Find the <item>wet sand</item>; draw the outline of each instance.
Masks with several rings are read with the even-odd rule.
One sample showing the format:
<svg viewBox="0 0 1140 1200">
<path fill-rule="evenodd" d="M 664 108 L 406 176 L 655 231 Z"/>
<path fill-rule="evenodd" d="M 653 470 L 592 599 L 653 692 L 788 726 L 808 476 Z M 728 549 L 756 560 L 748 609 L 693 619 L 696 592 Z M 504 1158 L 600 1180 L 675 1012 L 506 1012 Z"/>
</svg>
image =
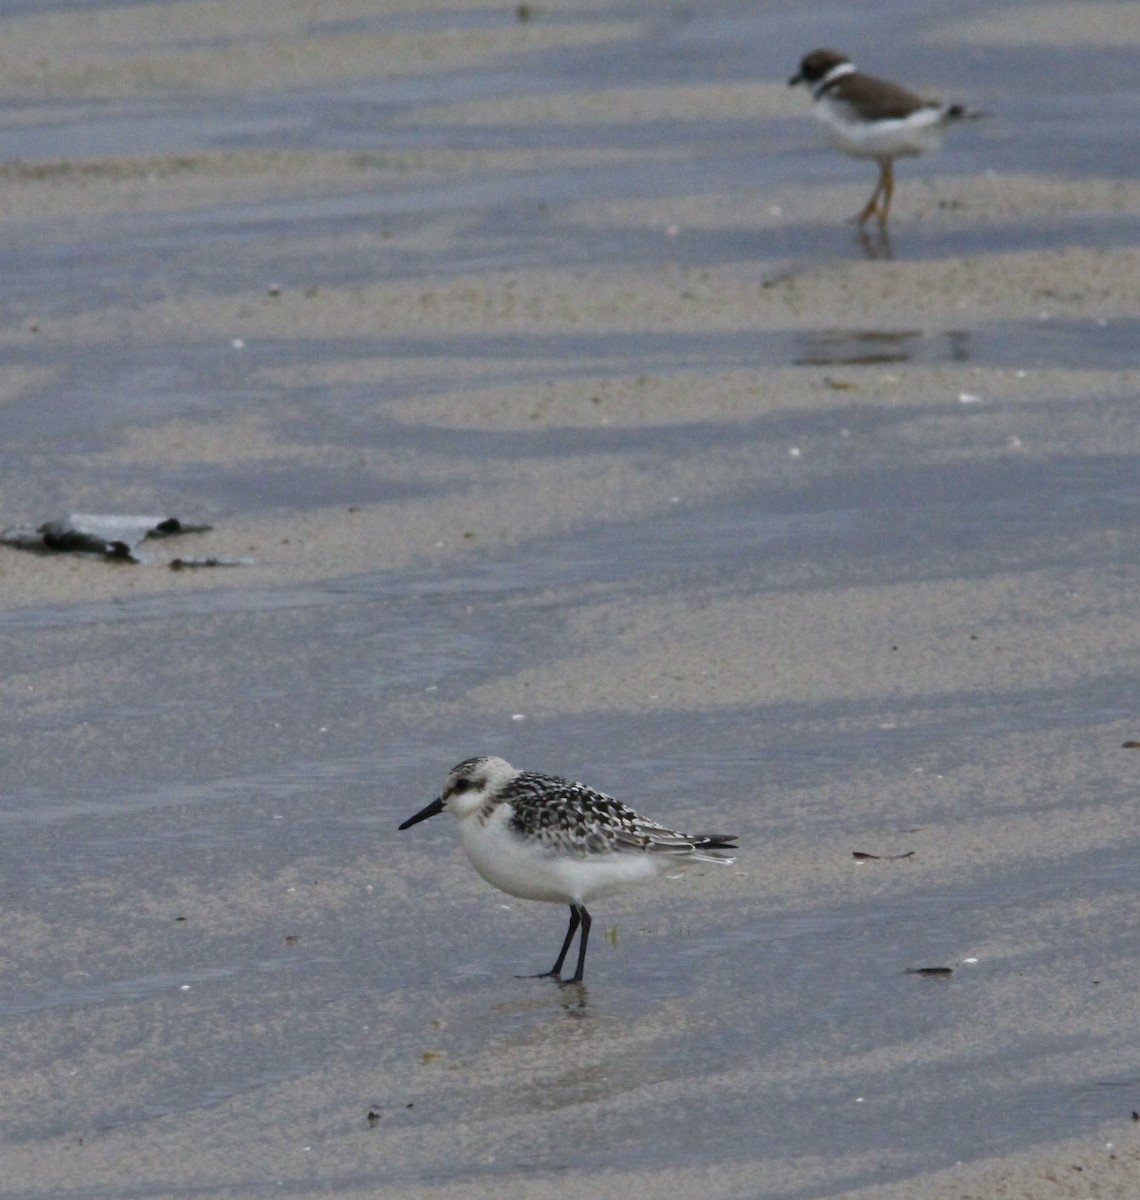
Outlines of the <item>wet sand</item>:
<svg viewBox="0 0 1140 1200">
<path fill-rule="evenodd" d="M 874 182 L 820 146 L 802 95 L 783 85 L 805 43 L 744 79 L 662 68 L 725 32 L 622 7 L 517 16 L 472 3 L 265 5 L 187 3 L 6 17 L 0 76 L 8 107 L 0 195 L 9 294 L 0 331 L 0 526 L 30 525 L 69 511 L 167 512 L 216 525 L 134 567 L 0 549 L 0 692 L 4 707 L 2 1199 L 99 1195 L 870 1197 L 1131 1197 L 1140 1174 L 1136 798 L 1140 633 L 1135 617 L 1140 186 L 1116 156 L 1083 171 L 1008 160 L 1010 116 L 946 158 L 902 167 L 891 241 L 862 243 L 844 222 Z M 481 750 L 587 780 L 665 822 L 737 829 L 741 858 L 603 905 L 584 990 L 513 978 L 553 956 L 563 914 L 492 893 L 467 867 L 445 820 L 396 836 L 458 758 Z M 1059 5 L 1045 22 L 936 22 L 921 39 L 967 71 L 972 46 L 1029 46 L 1076 64 L 1128 29 L 1131 5 Z M 180 553 L 253 559 L 234 570 L 169 571 Z M 624 55 L 649 64 L 636 86 L 616 84 Z"/>
</svg>

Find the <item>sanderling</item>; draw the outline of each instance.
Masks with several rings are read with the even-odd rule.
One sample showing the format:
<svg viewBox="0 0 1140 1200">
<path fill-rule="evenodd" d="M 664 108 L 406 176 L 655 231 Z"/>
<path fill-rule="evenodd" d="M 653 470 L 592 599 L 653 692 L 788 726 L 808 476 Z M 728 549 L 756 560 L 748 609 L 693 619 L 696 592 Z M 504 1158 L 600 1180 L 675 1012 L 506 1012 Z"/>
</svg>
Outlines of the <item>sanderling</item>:
<svg viewBox="0 0 1140 1200">
<path fill-rule="evenodd" d="M 647 819 L 608 795 L 562 778 L 517 770 L 499 757 L 474 757 L 461 762 L 450 772 L 440 796 L 399 826 L 402 831 L 447 809 L 458 818 L 461 841 L 474 867 L 485 880 L 506 893 L 522 898 L 570 905 L 569 929 L 552 969 L 536 977 L 554 977 L 566 983 L 581 983 L 591 922 L 585 903 L 652 878 L 670 864 L 689 861 L 729 864 L 734 860 L 718 852 L 736 849 L 736 835 L 684 835 Z M 581 929 L 577 968 L 571 980 L 561 980 L 562 966 L 579 925 Z"/>
<path fill-rule="evenodd" d="M 805 56 L 796 75 L 789 82 L 790 87 L 805 82 L 811 89 L 815 114 L 823 124 L 831 145 L 852 156 L 877 159 L 881 177 L 867 204 L 857 218 L 860 226 L 873 214 L 885 230 L 894 186 L 893 159 L 938 148 L 944 128 L 954 121 L 985 115 L 958 104 L 944 104 L 923 98 L 895 84 L 858 71 L 846 56 L 834 50 L 818 49 Z"/>
</svg>

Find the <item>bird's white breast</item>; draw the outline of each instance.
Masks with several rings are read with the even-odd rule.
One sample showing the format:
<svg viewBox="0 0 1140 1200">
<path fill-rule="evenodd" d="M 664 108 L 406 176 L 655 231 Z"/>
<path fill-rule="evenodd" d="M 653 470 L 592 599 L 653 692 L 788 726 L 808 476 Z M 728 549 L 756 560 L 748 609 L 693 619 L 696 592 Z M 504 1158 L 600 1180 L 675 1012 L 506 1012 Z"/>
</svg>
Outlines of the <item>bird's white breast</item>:
<svg viewBox="0 0 1140 1200">
<path fill-rule="evenodd" d="M 827 138 L 835 148 L 853 156 L 874 158 L 899 157 L 919 154 L 937 148 L 940 142 L 945 120 L 945 109 L 938 107 L 922 108 L 906 117 L 870 122 L 860 118 L 850 105 L 835 97 L 824 94 L 814 104 L 815 115 L 824 125 Z"/>
<path fill-rule="evenodd" d="M 666 863 L 667 856 L 655 856 L 648 852 L 622 851 L 579 857 L 545 841 L 519 833 L 510 826 L 510 805 L 500 804 L 483 820 L 476 814 L 459 822 L 461 842 L 474 867 L 485 880 L 506 893 L 520 898 L 550 902 L 584 904 L 593 898 L 618 892 L 635 883 L 653 878 Z"/>
</svg>

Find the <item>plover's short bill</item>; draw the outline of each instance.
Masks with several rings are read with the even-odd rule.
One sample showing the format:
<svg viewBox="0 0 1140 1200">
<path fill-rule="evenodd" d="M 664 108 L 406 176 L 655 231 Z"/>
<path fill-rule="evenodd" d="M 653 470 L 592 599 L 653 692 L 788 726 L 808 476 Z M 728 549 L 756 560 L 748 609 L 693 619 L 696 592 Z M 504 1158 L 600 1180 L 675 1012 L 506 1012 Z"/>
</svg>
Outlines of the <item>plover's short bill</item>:
<svg viewBox="0 0 1140 1200">
<path fill-rule="evenodd" d="M 565 983 L 581 983 L 591 922 L 586 903 L 651 878 L 678 862 L 732 863 L 733 859 L 720 852 L 737 849 L 735 835 L 683 835 L 645 818 L 609 796 L 563 778 L 519 771 L 499 757 L 472 757 L 451 770 L 440 796 L 398 827 L 403 830 L 446 810 L 457 817 L 461 842 L 480 876 L 499 889 L 518 898 L 569 904 L 569 929 L 552 969 L 538 977 L 554 977 Z M 575 934 L 581 928 L 576 971 L 569 980 L 561 980 L 562 968 Z"/>
<path fill-rule="evenodd" d="M 804 83 L 811 88 L 814 112 L 824 126 L 829 142 L 838 149 L 853 156 L 877 159 L 880 169 L 880 181 L 857 219 L 862 226 L 873 214 L 885 230 L 893 192 L 893 159 L 913 155 L 937 148 L 947 124 L 984 115 L 957 104 L 944 104 L 921 97 L 895 84 L 858 71 L 846 56 L 834 50 L 818 49 L 805 56 L 788 86 Z"/>
</svg>

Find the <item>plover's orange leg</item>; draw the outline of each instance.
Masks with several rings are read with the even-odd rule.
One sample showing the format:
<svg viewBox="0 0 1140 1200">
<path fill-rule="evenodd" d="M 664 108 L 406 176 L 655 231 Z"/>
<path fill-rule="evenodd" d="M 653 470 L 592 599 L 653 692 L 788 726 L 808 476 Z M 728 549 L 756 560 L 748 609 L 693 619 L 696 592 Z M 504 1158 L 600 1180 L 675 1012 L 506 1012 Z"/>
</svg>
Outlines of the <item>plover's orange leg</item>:
<svg viewBox="0 0 1140 1200">
<path fill-rule="evenodd" d="M 879 220 L 881 228 L 885 229 L 894 189 L 893 176 L 893 159 L 887 158 L 881 162 L 883 198 L 879 213 Z"/>
<path fill-rule="evenodd" d="M 893 193 L 893 177 L 892 160 L 889 158 L 879 159 L 880 175 L 878 183 L 867 204 L 856 219 L 859 225 L 863 225 L 873 214 L 877 217 L 881 228 L 885 228 L 891 197 Z M 880 198 L 885 200 L 880 206 Z"/>
</svg>

